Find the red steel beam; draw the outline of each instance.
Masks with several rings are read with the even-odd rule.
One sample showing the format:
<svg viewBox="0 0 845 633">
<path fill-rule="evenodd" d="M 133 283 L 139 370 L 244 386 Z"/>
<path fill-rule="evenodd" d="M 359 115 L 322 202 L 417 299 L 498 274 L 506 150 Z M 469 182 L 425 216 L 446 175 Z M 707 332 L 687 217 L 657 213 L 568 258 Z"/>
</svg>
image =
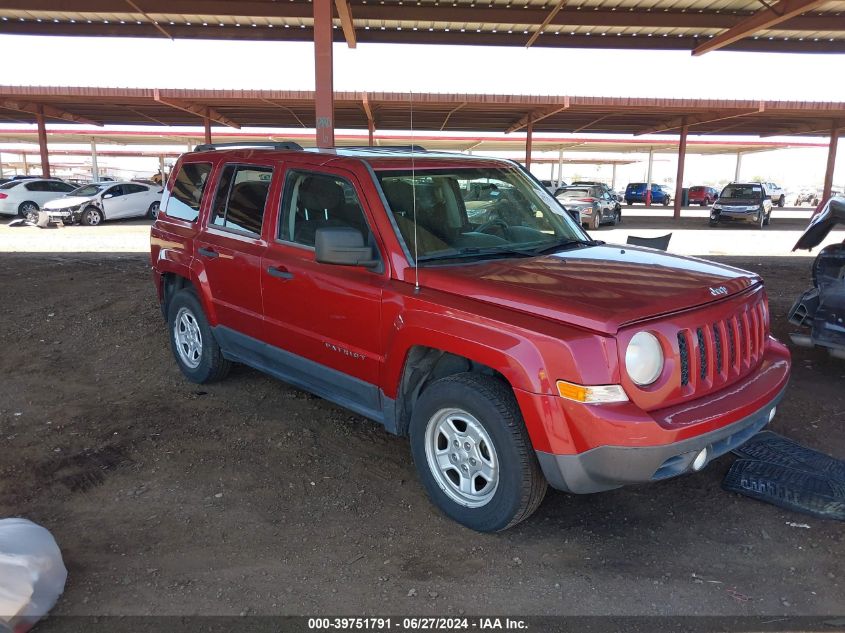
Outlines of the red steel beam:
<svg viewBox="0 0 845 633">
<path fill-rule="evenodd" d="M 0 108 L 36 115 L 40 114 L 47 117 L 77 123 L 102 127 L 103 123 L 86 118 L 49 105 L 24 101 L 20 101 L 13 99 L 2 99 L 0 102 Z"/>
<path fill-rule="evenodd" d="M 193 114 L 204 119 L 210 119 L 223 125 L 237 129 L 241 127 L 238 123 L 224 116 L 212 108 L 188 101 L 169 97 L 161 95 L 159 89 L 154 89 L 154 101 L 188 113 Z"/>
<path fill-rule="evenodd" d="M 760 102 L 758 108 L 738 111 L 734 110 L 715 112 L 711 112 L 694 116 L 686 116 L 676 117 L 661 124 L 637 131 L 634 135 L 640 135 L 651 134 L 670 131 L 686 126 L 693 126 L 751 115 L 761 113 L 765 111 L 765 106 L 763 102 Z"/>
<path fill-rule="evenodd" d="M 317 146 L 321 148 L 329 148 L 334 147 L 334 110 L 332 45 L 333 41 L 332 26 L 332 0 L 313 0 L 314 37 L 315 59 L 315 106 Z"/>
<path fill-rule="evenodd" d="M 357 44 L 355 29 L 349 0 L 335 0 L 336 9 L 340 20 L 343 33 L 347 43 L 348 47 L 352 49 L 356 48 Z"/>
<path fill-rule="evenodd" d="M 765 8 L 748 17 L 719 35 L 710 39 L 693 49 L 692 55 L 696 56 L 725 47 L 750 36 L 762 30 L 769 29 L 776 25 L 827 3 L 830 0 L 782 0 L 772 5 L 767 4 Z"/>
<path fill-rule="evenodd" d="M 533 123 L 541 121 L 570 107 L 570 98 L 566 96 L 562 105 L 552 107 L 541 110 L 537 110 L 526 115 L 511 124 L 505 131 L 506 134 L 514 132 L 527 126 L 529 121 Z"/>
<path fill-rule="evenodd" d="M 526 44 L 526 48 L 530 48 L 541 34 L 543 33 L 545 29 L 563 8 L 566 0 L 557 0 L 559 1 L 530 37 Z"/>
<path fill-rule="evenodd" d="M 526 152 L 525 163 L 526 169 L 530 170 L 531 163 L 532 149 L 533 123 L 534 123 L 533 118 L 529 113 L 528 118 L 526 125 Z"/>
<path fill-rule="evenodd" d="M 823 200 L 827 200 L 831 194 L 835 167 L 837 148 L 838 150 L 838 137 L 841 131 L 837 126 L 837 121 L 832 123 L 828 156 L 824 182 L 823 195 Z"/>
<path fill-rule="evenodd" d="M 44 107 L 39 105 L 35 114 L 37 126 L 39 147 L 41 160 L 42 174 L 44 178 L 51 178 L 47 140 L 46 127 L 44 119 Z"/>
<path fill-rule="evenodd" d="M 679 143 L 677 172 L 676 179 L 676 187 L 674 203 L 674 219 L 680 219 L 681 215 L 681 209 L 683 189 L 683 183 L 687 142 L 688 126 L 686 123 L 682 126 Z"/>
<path fill-rule="evenodd" d="M 204 122 L 204 141 L 207 145 L 212 143 L 211 130 L 211 120 L 208 112 L 209 108 L 206 108 L 206 115 L 203 120 Z"/>
</svg>

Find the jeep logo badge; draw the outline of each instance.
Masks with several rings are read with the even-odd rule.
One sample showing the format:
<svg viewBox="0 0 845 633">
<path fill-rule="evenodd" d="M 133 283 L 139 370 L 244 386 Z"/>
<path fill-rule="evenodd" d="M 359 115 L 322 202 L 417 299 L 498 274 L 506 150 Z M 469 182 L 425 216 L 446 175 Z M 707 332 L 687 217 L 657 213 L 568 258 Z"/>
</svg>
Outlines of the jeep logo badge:
<svg viewBox="0 0 845 633">
<path fill-rule="evenodd" d="M 716 296 L 727 295 L 728 291 L 726 287 L 722 286 L 717 287 L 710 287 L 709 290 L 712 296 Z"/>
</svg>

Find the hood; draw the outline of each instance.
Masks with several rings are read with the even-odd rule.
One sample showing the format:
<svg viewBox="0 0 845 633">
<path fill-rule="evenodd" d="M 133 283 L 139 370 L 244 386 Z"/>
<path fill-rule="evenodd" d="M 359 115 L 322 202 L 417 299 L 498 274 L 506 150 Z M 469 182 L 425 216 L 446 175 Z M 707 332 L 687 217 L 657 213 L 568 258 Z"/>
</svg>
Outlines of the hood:
<svg viewBox="0 0 845 633">
<path fill-rule="evenodd" d="M 822 206 L 821 210 L 812 217 L 808 226 L 793 248 L 793 251 L 800 249 L 805 250 L 809 250 L 820 244 L 827 236 L 835 225 L 840 224 L 845 224 L 845 197 L 834 197 Z"/>
<path fill-rule="evenodd" d="M 641 247 L 602 245 L 533 258 L 503 260 L 437 267 L 424 267 L 419 270 L 421 285 L 607 334 L 614 334 L 625 324 L 710 303 L 734 295 L 760 283 L 760 278 L 755 274 L 735 268 L 692 258 L 676 256 Z"/>
<path fill-rule="evenodd" d="M 94 198 L 93 197 L 75 196 L 73 197 L 63 197 L 46 202 L 43 206 L 44 209 L 53 209 L 53 210 L 73 207 L 90 201 Z"/>
</svg>

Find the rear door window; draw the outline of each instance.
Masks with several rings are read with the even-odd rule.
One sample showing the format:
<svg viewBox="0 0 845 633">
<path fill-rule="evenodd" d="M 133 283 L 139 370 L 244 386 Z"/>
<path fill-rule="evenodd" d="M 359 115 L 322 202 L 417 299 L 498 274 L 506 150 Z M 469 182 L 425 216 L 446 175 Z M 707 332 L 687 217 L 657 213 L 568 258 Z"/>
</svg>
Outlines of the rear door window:
<svg viewBox="0 0 845 633">
<path fill-rule="evenodd" d="M 257 237 L 260 234 L 273 171 L 272 167 L 256 165 L 226 164 L 220 177 L 208 226 L 213 226 Z"/>
<path fill-rule="evenodd" d="M 183 163 L 175 178 L 172 190 L 165 190 L 161 206 L 167 216 L 195 223 L 198 217 L 204 189 L 212 167 L 211 163 L 202 163 Z"/>
<path fill-rule="evenodd" d="M 45 181 L 37 181 L 33 182 L 25 183 L 25 188 L 30 191 L 35 192 L 44 192 L 49 191 L 49 183 Z"/>
</svg>

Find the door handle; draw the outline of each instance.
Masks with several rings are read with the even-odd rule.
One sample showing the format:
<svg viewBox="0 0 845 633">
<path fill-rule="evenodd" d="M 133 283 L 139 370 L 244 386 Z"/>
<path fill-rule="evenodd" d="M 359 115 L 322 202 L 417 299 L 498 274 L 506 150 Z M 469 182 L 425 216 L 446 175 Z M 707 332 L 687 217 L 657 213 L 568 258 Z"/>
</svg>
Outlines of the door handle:
<svg viewBox="0 0 845 633">
<path fill-rule="evenodd" d="M 288 280 L 293 278 L 294 274 L 288 271 L 283 267 L 271 267 L 273 266 L 267 268 L 268 274 L 279 279 Z"/>
<path fill-rule="evenodd" d="M 200 247 L 197 251 L 200 255 L 209 258 L 215 258 L 219 257 L 219 253 L 210 248 Z"/>
</svg>

